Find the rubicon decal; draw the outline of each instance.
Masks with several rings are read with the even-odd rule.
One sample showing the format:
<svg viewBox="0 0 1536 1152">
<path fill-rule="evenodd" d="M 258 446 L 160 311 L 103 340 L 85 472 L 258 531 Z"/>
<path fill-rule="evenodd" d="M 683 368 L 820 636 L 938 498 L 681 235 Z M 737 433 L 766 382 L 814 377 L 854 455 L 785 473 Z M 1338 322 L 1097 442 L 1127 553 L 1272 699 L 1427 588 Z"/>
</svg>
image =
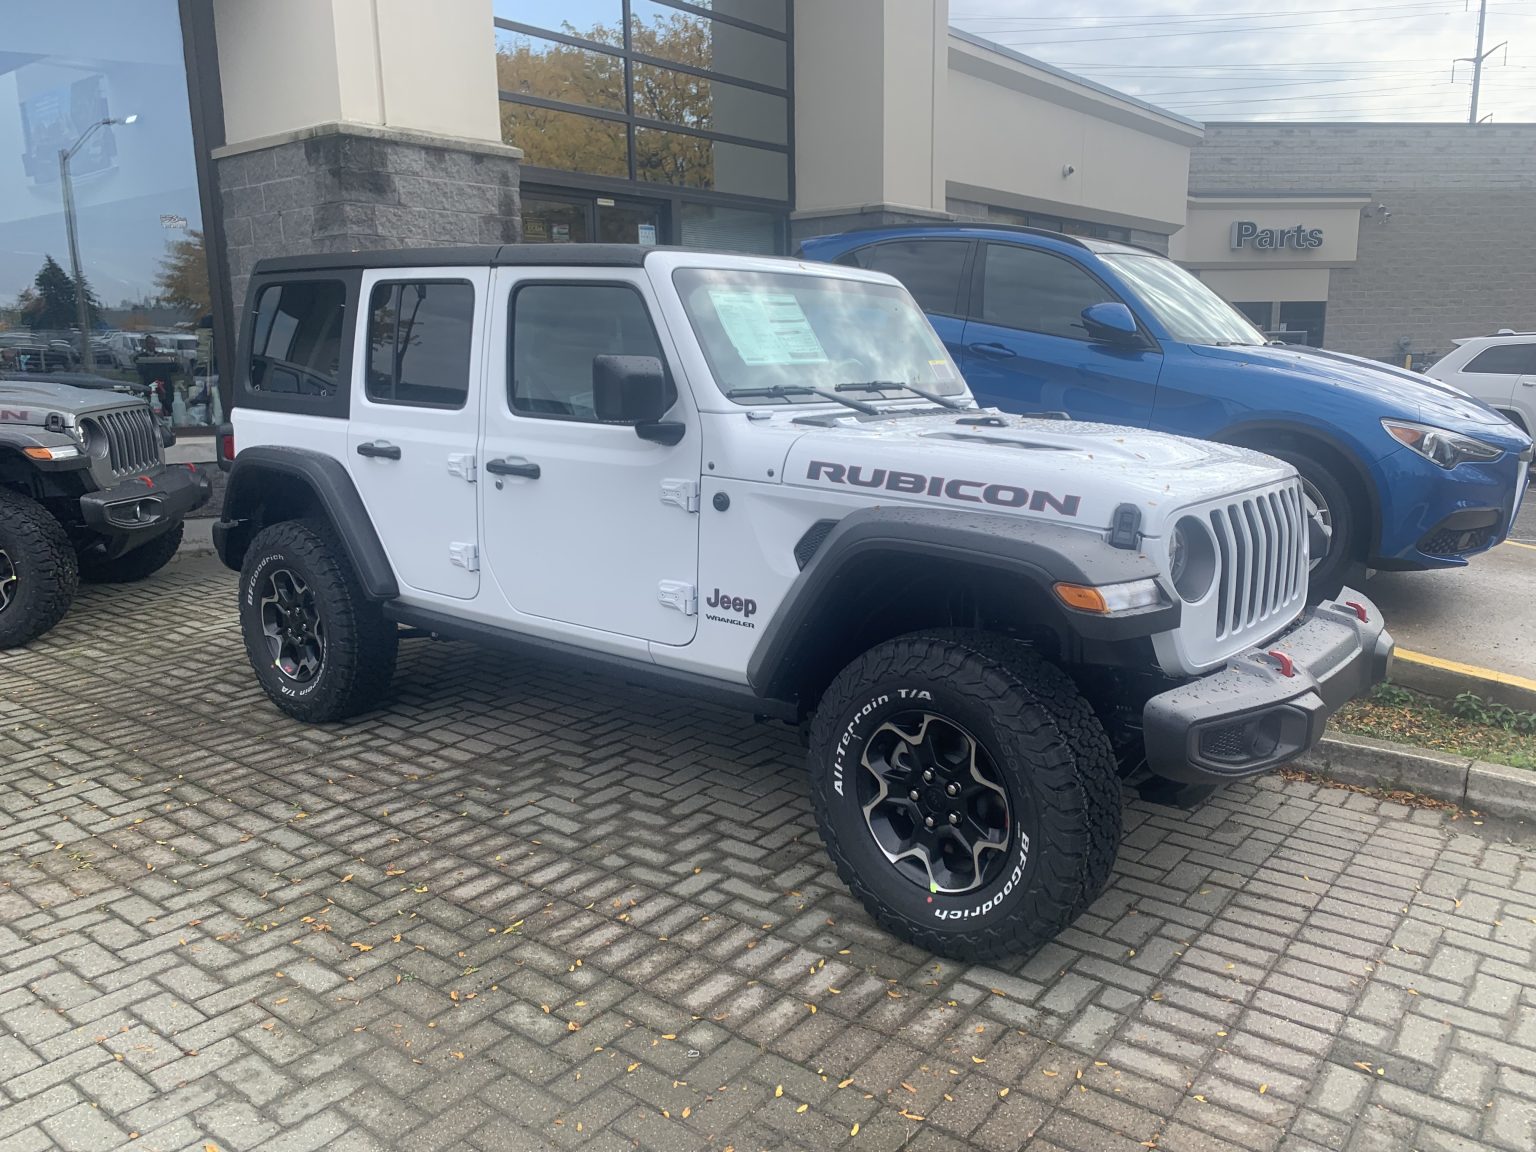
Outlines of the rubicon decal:
<svg viewBox="0 0 1536 1152">
<path fill-rule="evenodd" d="M 1053 511 L 1067 517 L 1076 517 L 1081 503 L 1080 495 L 1059 495 L 1038 489 L 1032 491 L 1020 486 L 883 469 L 812 460 L 808 466 L 807 480 L 945 498 L 960 502 L 979 503 L 1008 508 L 1027 508 L 1033 511 Z"/>
</svg>

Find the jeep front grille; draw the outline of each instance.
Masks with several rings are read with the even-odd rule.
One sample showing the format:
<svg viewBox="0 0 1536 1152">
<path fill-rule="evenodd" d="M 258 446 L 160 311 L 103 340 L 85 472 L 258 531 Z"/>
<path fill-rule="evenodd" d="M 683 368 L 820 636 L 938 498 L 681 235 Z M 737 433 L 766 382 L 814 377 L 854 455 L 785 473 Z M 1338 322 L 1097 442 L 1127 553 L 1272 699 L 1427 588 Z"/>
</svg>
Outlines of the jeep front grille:
<svg viewBox="0 0 1536 1152">
<path fill-rule="evenodd" d="M 1220 505 L 1207 513 L 1221 561 L 1217 584 L 1217 638 L 1256 631 L 1279 614 L 1291 615 L 1298 597 L 1305 593 L 1304 541 L 1307 527 L 1300 485 L 1289 485 Z"/>
<path fill-rule="evenodd" d="M 114 477 L 122 477 L 153 470 L 161 465 L 163 456 L 160 435 L 148 407 L 137 407 L 94 414 L 82 419 L 88 430 L 88 440 L 95 433 L 105 442 L 107 458 Z"/>
</svg>

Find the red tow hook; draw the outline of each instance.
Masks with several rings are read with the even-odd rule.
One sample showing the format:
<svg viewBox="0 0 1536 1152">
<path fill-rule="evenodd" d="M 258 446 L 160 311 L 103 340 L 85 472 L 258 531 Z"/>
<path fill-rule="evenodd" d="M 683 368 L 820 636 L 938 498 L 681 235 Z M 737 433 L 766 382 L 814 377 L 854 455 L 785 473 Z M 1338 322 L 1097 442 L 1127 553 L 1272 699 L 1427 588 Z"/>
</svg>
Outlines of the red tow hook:
<svg viewBox="0 0 1536 1152">
<path fill-rule="evenodd" d="M 1369 623 L 1369 616 L 1365 606 L 1358 602 L 1350 601 L 1345 604 L 1346 607 L 1353 609 L 1359 620 L 1363 623 Z"/>
<path fill-rule="evenodd" d="M 1277 662 L 1281 675 L 1288 678 L 1294 677 L 1295 673 L 1294 663 L 1291 657 L 1279 650 L 1270 650 L 1266 654 Z"/>
</svg>

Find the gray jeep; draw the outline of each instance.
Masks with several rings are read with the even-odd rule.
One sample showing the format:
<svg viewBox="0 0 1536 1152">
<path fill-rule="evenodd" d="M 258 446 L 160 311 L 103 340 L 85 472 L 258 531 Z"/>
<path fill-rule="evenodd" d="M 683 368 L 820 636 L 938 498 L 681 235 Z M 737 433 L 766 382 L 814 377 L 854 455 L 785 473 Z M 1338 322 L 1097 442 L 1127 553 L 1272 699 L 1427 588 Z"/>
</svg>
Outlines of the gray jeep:
<svg viewBox="0 0 1536 1152">
<path fill-rule="evenodd" d="M 0 649 L 19 646 L 46 632 L 66 614 L 80 580 L 123 583 L 144 578 L 169 562 L 181 542 L 184 517 L 209 499 L 209 481 L 194 467 L 164 465 L 165 439 L 145 401 L 96 377 L 61 374 L 46 376 L 0 376 Z"/>
</svg>

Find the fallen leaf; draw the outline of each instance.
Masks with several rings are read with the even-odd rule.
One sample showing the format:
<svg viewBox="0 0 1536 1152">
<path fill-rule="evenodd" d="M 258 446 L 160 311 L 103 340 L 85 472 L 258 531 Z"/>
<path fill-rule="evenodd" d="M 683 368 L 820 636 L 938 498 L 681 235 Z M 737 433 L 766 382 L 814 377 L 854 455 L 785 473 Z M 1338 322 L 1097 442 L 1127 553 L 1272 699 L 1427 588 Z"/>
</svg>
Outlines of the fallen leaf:
<svg viewBox="0 0 1536 1152">
<path fill-rule="evenodd" d="M 845 1089 L 854 1082 L 854 1078 L 850 1077 L 839 1082 L 837 1086 L 840 1089 Z"/>
<path fill-rule="evenodd" d="M 373 950 L 373 946 L 357 942 L 352 942 L 348 945 L 364 953 Z"/>
<path fill-rule="evenodd" d="M 452 1051 L 451 1054 L 455 1059 L 461 1060 L 465 1059 L 465 1054 L 461 1051 Z"/>
<path fill-rule="evenodd" d="M 796 1114 L 801 1114 L 807 1111 L 809 1106 L 808 1104 L 803 1103 L 795 1109 Z"/>
<path fill-rule="evenodd" d="M 689 1118 L 691 1114 L 691 1106 L 685 1106 L 681 1114 L 682 1118 L 685 1119 Z"/>
<path fill-rule="evenodd" d="M 1261 1083 L 1258 1089 L 1260 1095 L 1267 1093 L 1267 1089 L 1268 1087 L 1267 1083 Z"/>
<path fill-rule="evenodd" d="M 1000 1098 L 1005 1098 L 1008 1096 L 1010 1089 L 1005 1087 L 1000 1090 L 998 1094 Z"/>
<path fill-rule="evenodd" d="M 971 1060 L 974 1064 L 983 1064 L 986 1062 L 985 1058 L 980 1057 L 972 1055 Z"/>
<path fill-rule="evenodd" d="M 637 1061 L 630 1063 L 626 1069 L 626 1073 L 631 1073 L 640 1067 L 640 1062 Z"/>
<path fill-rule="evenodd" d="M 849 1135 L 852 1136 L 856 1136 L 860 1129 L 860 1124 L 856 1122 L 851 1127 Z"/>
<path fill-rule="evenodd" d="M 1042 1074 L 1047 1077 L 1055 1077 L 1059 1075 L 1058 1071 L 1051 1069 L 1042 1070 Z"/>
<path fill-rule="evenodd" d="M 780 1084 L 775 1087 L 774 1096 L 776 1098 L 782 1098 L 784 1091 L 782 1084 Z"/>
</svg>

